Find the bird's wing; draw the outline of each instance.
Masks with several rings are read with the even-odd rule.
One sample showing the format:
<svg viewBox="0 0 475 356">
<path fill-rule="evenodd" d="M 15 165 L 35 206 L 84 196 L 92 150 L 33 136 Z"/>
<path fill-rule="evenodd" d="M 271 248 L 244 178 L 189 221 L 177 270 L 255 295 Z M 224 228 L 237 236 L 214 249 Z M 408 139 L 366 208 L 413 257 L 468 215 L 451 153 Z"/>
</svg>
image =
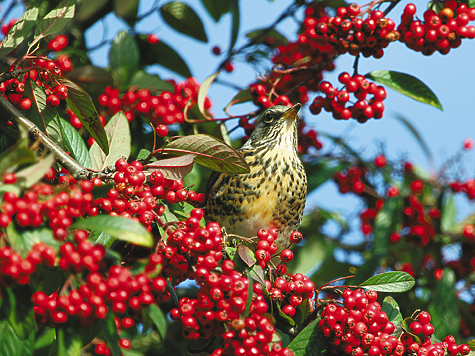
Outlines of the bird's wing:
<svg viewBox="0 0 475 356">
<path fill-rule="evenodd" d="M 215 184 L 223 173 L 213 171 L 209 177 L 208 180 L 206 190 L 206 197 L 208 197 L 208 196 L 212 190 Z"/>
</svg>

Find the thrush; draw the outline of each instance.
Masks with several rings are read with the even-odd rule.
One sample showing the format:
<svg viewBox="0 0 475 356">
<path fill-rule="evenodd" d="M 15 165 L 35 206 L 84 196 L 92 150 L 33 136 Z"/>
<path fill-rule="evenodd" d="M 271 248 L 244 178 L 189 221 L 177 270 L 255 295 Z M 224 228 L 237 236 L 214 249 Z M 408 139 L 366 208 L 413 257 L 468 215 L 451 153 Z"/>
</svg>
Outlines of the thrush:
<svg viewBox="0 0 475 356">
<path fill-rule="evenodd" d="M 226 232 L 249 238 L 255 236 L 259 229 L 277 228 L 278 236 L 275 241 L 280 251 L 290 245 L 290 234 L 298 228 L 302 220 L 307 194 L 307 180 L 305 171 L 298 153 L 298 139 L 297 130 L 299 118 L 298 114 L 301 104 L 297 104 L 290 108 L 280 105 L 268 108 L 257 120 L 255 129 L 246 143 L 238 150 L 250 167 L 250 173 L 233 175 L 215 172 L 210 177 L 208 183 L 205 217 L 206 221 L 215 221 L 225 228 Z"/>
</svg>

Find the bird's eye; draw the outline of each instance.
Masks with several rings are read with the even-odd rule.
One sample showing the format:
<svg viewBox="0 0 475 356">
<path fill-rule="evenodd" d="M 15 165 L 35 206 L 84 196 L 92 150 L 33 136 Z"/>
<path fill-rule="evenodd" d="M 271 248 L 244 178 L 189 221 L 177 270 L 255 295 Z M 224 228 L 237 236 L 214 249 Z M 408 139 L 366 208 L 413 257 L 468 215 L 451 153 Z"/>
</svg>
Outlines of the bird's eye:
<svg viewBox="0 0 475 356">
<path fill-rule="evenodd" d="M 264 116 L 264 122 L 267 123 L 271 123 L 273 121 L 274 117 L 272 114 L 268 114 Z"/>
</svg>

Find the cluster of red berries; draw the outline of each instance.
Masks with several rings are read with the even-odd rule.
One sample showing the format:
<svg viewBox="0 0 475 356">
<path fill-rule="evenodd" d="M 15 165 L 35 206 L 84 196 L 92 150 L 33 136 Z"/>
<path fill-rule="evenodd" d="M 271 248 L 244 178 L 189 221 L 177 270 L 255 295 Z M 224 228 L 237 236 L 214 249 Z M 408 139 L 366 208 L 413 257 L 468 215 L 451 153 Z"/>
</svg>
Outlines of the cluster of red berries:
<svg viewBox="0 0 475 356">
<path fill-rule="evenodd" d="M 455 193 L 461 192 L 465 193 L 468 199 L 473 200 L 475 200 L 475 179 L 467 179 L 464 183 L 456 181 L 449 184 L 449 186 L 453 192 L 457 192 Z"/>
<path fill-rule="evenodd" d="M 213 351 L 212 356 L 226 355 L 239 356 L 265 354 L 274 356 L 283 355 L 292 355 L 291 351 L 282 347 L 280 342 L 276 342 L 271 346 L 275 329 L 270 319 L 264 315 L 268 310 L 268 305 L 264 297 L 263 287 L 256 282 L 253 286 L 253 295 L 247 316 L 243 315 L 248 297 L 249 280 L 234 269 L 234 262 L 225 259 L 221 265 L 221 274 L 210 271 L 206 275 L 196 279 L 201 288 L 198 292 L 197 299 L 181 298 L 178 308 L 171 309 L 170 315 L 173 320 L 180 320 L 183 325 L 183 335 L 188 339 L 195 339 L 200 338 L 207 339 L 213 336 L 222 337 L 224 341 L 224 347 Z"/>
<path fill-rule="evenodd" d="M 61 270 L 66 271 L 70 271 L 74 273 L 80 273 L 84 271 L 95 272 L 99 270 L 101 262 L 105 255 L 105 249 L 103 245 L 98 244 L 94 244 L 87 240 L 88 235 L 86 231 L 82 230 L 77 230 L 74 234 L 75 240 L 72 242 L 66 242 L 59 247 L 59 260 L 58 265 Z"/>
<path fill-rule="evenodd" d="M 338 7 L 335 17 L 323 16 L 317 20 L 312 17 L 308 17 L 304 20 L 305 32 L 309 38 L 322 38 L 340 54 L 348 53 L 355 56 L 361 53 L 365 57 L 381 58 L 383 55 L 383 49 L 387 47 L 391 41 L 395 41 L 399 39 L 399 34 L 396 30 L 396 24 L 390 19 L 386 18 L 383 12 L 378 10 L 369 11 L 369 9 L 362 13 L 359 5 L 354 3 L 344 7 Z M 368 15 L 365 20 L 361 16 L 368 11 Z"/>
<path fill-rule="evenodd" d="M 343 291 L 343 306 L 333 303 L 326 305 L 321 314 L 322 317 L 318 324 L 325 338 L 329 339 L 330 351 L 334 354 L 338 354 L 342 352 L 347 355 L 356 356 L 361 356 L 366 353 L 371 356 L 386 355 L 403 356 L 405 349 L 401 341 L 391 335 L 395 329 L 394 324 L 388 320 L 387 314 L 381 310 L 381 305 L 376 301 L 377 297 L 377 292 L 369 290 L 365 292 L 360 289 L 354 291 L 347 289 Z"/>
<path fill-rule="evenodd" d="M 361 178 L 365 176 L 367 171 L 357 166 L 351 166 L 345 171 L 336 172 L 333 178 L 337 184 L 339 188 L 340 193 L 344 194 L 350 192 L 352 192 L 359 195 L 363 193 L 365 186 L 361 179 Z"/>
<path fill-rule="evenodd" d="M 58 324 L 65 323 L 70 317 L 77 317 L 81 327 L 89 327 L 96 319 L 104 319 L 110 309 L 118 318 L 118 328 L 129 328 L 135 324 L 135 319 L 141 320 L 141 308 L 155 303 L 158 305 L 167 301 L 170 295 L 167 289 L 167 282 L 165 278 L 159 275 L 161 265 L 163 258 L 162 254 L 154 253 L 149 256 L 149 260 L 144 272 L 132 276 L 129 268 L 116 265 L 110 267 L 106 276 L 98 272 L 90 272 L 85 279 L 85 283 L 78 288 L 70 290 L 68 295 L 56 292 L 48 296 L 42 291 L 35 292 L 31 299 L 34 304 L 35 317 L 38 322 L 44 324 Z M 66 254 L 77 253 L 66 247 L 65 251 L 67 260 L 75 258 Z M 92 249 L 103 246 L 90 243 Z M 87 240 L 78 241 L 80 244 Z"/>
<path fill-rule="evenodd" d="M 362 124 L 371 118 L 379 119 L 383 116 L 384 108 L 383 100 L 386 99 L 386 91 L 384 88 L 366 80 L 364 76 L 360 75 L 351 76 L 346 72 L 342 72 L 337 79 L 346 87 L 342 90 L 335 89 L 332 84 L 326 81 L 322 81 L 319 86 L 320 90 L 326 97 L 318 96 L 316 97 L 310 107 L 310 111 L 315 115 L 319 114 L 322 109 L 332 113 L 333 117 L 338 120 L 346 120 L 353 118 Z M 346 106 L 350 101 L 350 94 L 352 93 L 356 101 L 354 105 Z M 367 98 L 368 94 L 374 96 L 370 99 Z"/>
<path fill-rule="evenodd" d="M 268 108 L 272 106 L 276 105 L 293 106 L 289 98 L 285 95 L 281 95 L 277 96 L 274 100 L 271 100 L 268 95 L 266 86 L 262 84 L 252 84 L 250 87 L 251 94 L 253 98 L 253 102 L 257 105 L 264 109 Z"/>
<path fill-rule="evenodd" d="M 268 290 L 270 300 L 278 304 L 283 313 L 292 318 L 296 312 L 296 308 L 306 301 L 314 296 L 315 287 L 313 282 L 306 276 L 300 273 L 289 276 L 283 276 L 275 279 L 273 286 L 269 283 L 265 286 Z"/>
<path fill-rule="evenodd" d="M 278 248 L 277 244 L 274 242 L 277 238 L 277 230 L 273 228 L 268 230 L 264 229 L 258 230 L 257 235 L 258 240 L 256 247 L 255 256 L 257 261 L 261 268 L 265 268 L 266 264 L 270 261 L 272 256 L 277 252 Z M 290 256 L 286 256 L 286 258 Z"/>
<path fill-rule="evenodd" d="M 13 78 L 1 83 L 0 84 L 0 93 L 17 108 L 24 110 L 29 110 L 32 104 L 31 100 L 29 98 L 22 96 L 24 95 L 25 83 L 27 76 L 25 75 L 21 82 L 16 78 Z"/>
<path fill-rule="evenodd" d="M 164 138 L 168 133 L 167 126 L 178 123 L 183 123 L 185 119 L 183 113 L 185 107 L 191 99 L 191 104 L 196 103 L 200 86 L 194 78 L 190 77 L 183 82 L 177 83 L 171 80 L 170 83 L 174 84 L 174 93 L 168 91 L 164 91 L 157 95 L 153 95 L 148 89 L 130 89 L 122 95 L 119 95 L 119 90 L 114 88 L 108 87 L 105 89 L 105 93 L 100 95 L 98 99 L 100 105 L 106 109 L 107 115 L 111 116 L 122 110 L 125 114 L 128 121 L 132 121 L 138 115 L 142 115 L 148 118 L 156 127 L 158 135 Z M 211 108 L 211 101 L 206 97 L 205 104 L 205 109 Z"/>
<path fill-rule="evenodd" d="M 65 48 L 68 44 L 68 38 L 64 35 L 58 35 L 48 43 L 48 49 L 55 52 L 58 52 Z"/>
<path fill-rule="evenodd" d="M 405 43 L 408 47 L 415 51 L 421 52 L 425 55 L 430 55 L 438 50 L 441 54 L 448 54 L 451 48 L 456 48 L 460 46 L 462 39 L 467 38 L 471 39 L 475 38 L 475 26 L 467 24 L 471 21 L 475 21 L 475 8 L 469 8 L 466 4 L 452 0 L 445 0 L 443 3 L 443 8 L 437 12 L 432 9 L 426 10 L 423 16 L 425 21 L 415 20 L 413 18 L 416 12 L 416 6 L 413 4 L 407 4 L 401 17 L 401 24 L 397 27 L 400 34 L 400 41 Z"/>
<path fill-rule="evenodd" d="M 30 275 L 34 273 L 37 266 L 41 263 L 48 267 L 52 267 L 55 261 L 56 255 L 55 249 L 43 243 L 35 243 L 24 260 L 21 255 L 15 252 L 9 247 L 4 247 L 0 249 L 0 286 L 4 288 L 10 287 L 17 284 L 22 285 L 29 283 Z"/>
</svg>

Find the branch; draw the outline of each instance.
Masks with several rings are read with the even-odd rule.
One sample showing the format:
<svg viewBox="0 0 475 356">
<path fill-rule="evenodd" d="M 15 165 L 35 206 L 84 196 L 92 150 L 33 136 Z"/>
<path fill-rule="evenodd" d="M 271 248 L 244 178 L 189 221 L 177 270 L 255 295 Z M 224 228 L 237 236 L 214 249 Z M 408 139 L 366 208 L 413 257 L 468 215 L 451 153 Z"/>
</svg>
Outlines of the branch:
<svg viewBox="0 0 475 356">
<path fill-rule="evenodd" d="M 57 161 L 68 170 L 69 173 L 76 179 L 88 179 L 92 176 L 93 172 L 79 164 L 79 163 L 63 151 L 59 145 L 53 141 L 32 122 L 29 120 L 6 99 L 0 94 L 0 116 L 7 120 L 12 120 L 20 127 L 26 130 L 31 137 L 35 140 L 39 140 L 47 150 L 53 153 Z"/>
</svg>

